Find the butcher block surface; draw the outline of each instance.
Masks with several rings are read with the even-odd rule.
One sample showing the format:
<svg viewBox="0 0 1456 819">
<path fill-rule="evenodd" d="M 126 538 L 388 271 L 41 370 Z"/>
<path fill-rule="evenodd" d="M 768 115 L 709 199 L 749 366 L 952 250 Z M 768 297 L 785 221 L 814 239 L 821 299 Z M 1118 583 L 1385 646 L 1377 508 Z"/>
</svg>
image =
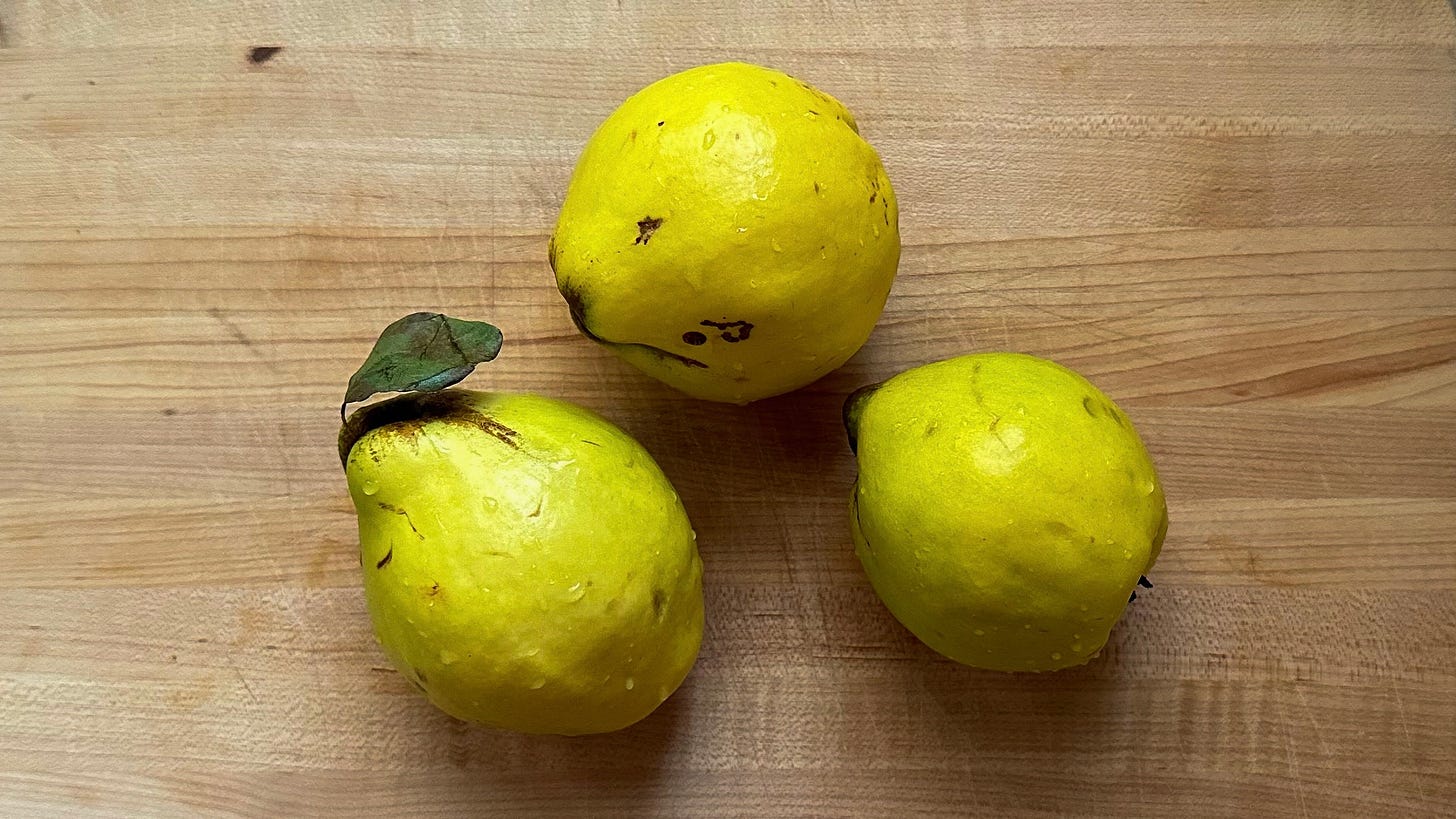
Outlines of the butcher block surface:
<svg viewBox="0 0 1456 819">
<path fill-rule="evenodd" d="M 0 0 L 0 816 L 707 816 L 1441 816 L 1456 800 L 1456 17 L 1442 0 L 1367 2 L 973 0 L 614 3 Z M 656 714 L 622 733 L 587 738 L 529 737 L 470 727 L 435 710 L 390 666 L 373 640 L 361 590 L 355 521 L 334 445 L 343 386 L 384 324 L 416 309 L 489 320 L 505 331 L 505 351 L 467 386 L 546 393 L 592 407 L 639 438 L 677 486 L 696 529 L 705 569 L 706 633 L 696 670 Z M 647 378 L 576 333 L 546 262 L 547 241 L 575 158 L 594 127 L 633 90 L 678 69 L 729 58 L 777 66 L 840 98 L 881 154 L 900 201 L 904 253 L 890 301 L 869 344 L 841 370 L 800 392 L 742 407 L 695 402 Z M 1099 659 L 1064 673 L 1013 676 L 962 668 L 921 645 L 879 604 L 851 550 L 847 496 L 856 471 L 839 418 L 851 390 L 928 360 L 988 349 L 1033 352 L 1078 369 L 1127 409 L 1161 469 L 1172 521 L 1161 558 Z"/>
</svg>

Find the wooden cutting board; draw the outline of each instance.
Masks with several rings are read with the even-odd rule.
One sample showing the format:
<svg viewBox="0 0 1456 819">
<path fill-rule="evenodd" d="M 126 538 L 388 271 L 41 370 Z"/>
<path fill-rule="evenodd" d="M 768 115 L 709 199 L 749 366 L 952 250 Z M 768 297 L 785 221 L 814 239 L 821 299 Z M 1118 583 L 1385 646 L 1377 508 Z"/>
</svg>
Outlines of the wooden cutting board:
<svg viewBox="0 0 1456 819">
<path fill-rule="evenodd" d="M 1456 788 L 1456 23 L 1441 0 L 1327 3 L 1002 1 L 637 3 L 155 2 L 0 0 L 0 780 L 0 814 L 423 816 L 465 814 L 728 816 L 903 815 L 1449 816 Z M 548 393 L 595 408 L 643 440 L 678 487 L 700 535 L 709 621 L 701 659 L 685 687 L 649 720 L 616 735 L 575 739 L 516 736 L 463 726 L 426 705 L 374 646 L 360 593 L 354 520 L 333 446 L 342 385 L 384 323 L 419 308 L 493 320 L 507 332 L 506 354 L 469 384 Z M 891 301 L 870 344 L 842 370 L 800 393 L 741 408 L 693 402 L 649 380 L 576 334 L 545 263 L 546 242 L 573 161 L 595 124 L 635 89 L 676 69 L 732 57 L 780 66 L 840 97 L 881 152 L 900 197 L 905 252 Z M 1143 432 L 1165 479 L 1173 523 L 1161 561 L 1100 660 L 1063 674 L 1015 677 L 960 668 L 919 645 L 876 601 L 851 551 L 846 514 L 854 466 L 839 425 L 839 404 L 851 389 L 931 359 L 990 348 L 1033 352 L 1075 366 L 1123 404 Z"/>
</svg>

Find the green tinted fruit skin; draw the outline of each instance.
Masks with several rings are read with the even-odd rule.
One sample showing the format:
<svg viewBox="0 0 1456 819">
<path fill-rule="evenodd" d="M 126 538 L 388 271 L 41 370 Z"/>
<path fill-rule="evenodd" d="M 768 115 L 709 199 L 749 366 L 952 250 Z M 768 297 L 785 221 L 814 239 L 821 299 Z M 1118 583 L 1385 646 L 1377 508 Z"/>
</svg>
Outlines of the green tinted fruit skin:
<svg viewBox="0 0 1456 819">
<path fill-rule="evenodd" d="M 1003 671 L 1046 671 L 1083 664 L 1100 652 L 1140 578 L 1156 561 L 1168 526 L 1165 499 L 1154 465 L 1127 415 L 1084 377 L 1050 361 L 1013 353 L 987 353 L 954 358 L 918 367 L 852 395 L 844 413 L 860 469 L 850 508 L 855 549 L 878 595 L 900 621 L 931 648 L 961 663 Z"/>
</svg>

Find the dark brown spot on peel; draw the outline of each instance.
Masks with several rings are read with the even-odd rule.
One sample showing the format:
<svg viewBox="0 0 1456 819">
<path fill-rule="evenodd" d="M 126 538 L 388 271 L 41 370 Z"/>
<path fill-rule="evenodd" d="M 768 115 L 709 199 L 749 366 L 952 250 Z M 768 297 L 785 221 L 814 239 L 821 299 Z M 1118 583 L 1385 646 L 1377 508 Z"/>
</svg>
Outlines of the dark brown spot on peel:
<svg viewBox="0 0 1456 819">
<path fill-rule="evenodd" d="M 718 322 L 705 319 L 699 324 L 720 330 L 720 337 L 727 342 L 733 343 L 748 340 L 754 324 L 744 321 L 732 321 Z"/>
<path fill-rule="evenodd" d="M 650 216 L 646 216 L 637 222 L 639 233 L 638 237 L 634 241 L 633 245 L 647 245 L 651 237 L 661 226 L 663 222 L 663 218 L 655 218 Z"/>
<path fill-rule="evenodd" d="M 382 569 L 392 561 L 393 551 L 393 546 L 392 544 L 386 553 L 376 564 L 376 569 Z"/>
<path fill-rule="evenodd" d="M 707 338 L 703 333 L 696 331 L 688 331 L 681 336 L 684 343 L 694 346 L 699 346 L 707 342 Z"/>
<path fill-rule="evenodd" d="M 416 536 L 421 540 L 425 539 L 423 535 L 419 532 L 413 523 L 407 511 L 399 507 L 383 502 L 377 502 L 377 505 L 382 509 L 404 517 L 407 523 Z"/>
<path fill-rule="evenodd" d="M 253 64 L 258 65 L 265 63 L 272 59 L 275 55 L 284 48 L 281 46 L 257 46 L 249 50 L 248 57 L 249 62 Z"/>
<path fill-rule="evenodd" d="M 1096 418 L 1099 414 L 1091 396 L 1087 396 L 1082 399 L 1082 405 L 1086 413 L 1091 417 Z"/>
<path fill-rule="evenodd" d="M 349 452 L 364 435 L 377 430 L 382 434 L 417 441 L 428 424 L 439 423 L 468 426 L 482 431 L 514 449 L 519 449 L 516 431 L 481 412 L 472 405 L 470 394 L 460 390 L 445 390 L 437 393 L 418 393 L 401 396 L 362 408 L 349 417 L 340 432 L 339 447 L 341 461 L 347 466 Z"/>
<path fill-rule="evenodd" d="M 667 351 L 651 345 L 635 342 L 620 342 L 601 337 L 589 328 L 586 313 L 586 300 L 576 288 L 565 285 L 558 285 L 559 291 L 568 305 L 573 322 L 582 334 L 596 343 L 615 348 L 633 348 L 640 349 L 662 358 L 670 359 L 688 367 L 707 369 L 707 364 L 692 358 Z"/>
<path fill-rule="evenodd" d="M 661 618 L 663 614 L 666 598 L 665 592 L 661 588 L 656 588 L 652 590 L 651 601 L 655 617 Z"/>
</svg>

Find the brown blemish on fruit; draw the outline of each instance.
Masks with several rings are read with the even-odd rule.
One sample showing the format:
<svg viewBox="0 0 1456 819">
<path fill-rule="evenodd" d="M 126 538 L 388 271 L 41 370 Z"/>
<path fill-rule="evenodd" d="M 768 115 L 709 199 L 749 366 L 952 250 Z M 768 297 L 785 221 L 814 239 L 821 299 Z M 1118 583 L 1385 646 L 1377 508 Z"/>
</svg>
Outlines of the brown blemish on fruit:
<svg viewBox="0 0 1456 819">
<path fill-rule="evenodd" d="M 1059 521 L 1048 521 L 1045 525 L 1045 529 L 1050 533 L 1059 537 L 1067 537 L 1075 535 L 1075 530 L 1066 524 Z"/>
<path fill-rule="evenodd" d="M 707 342 L 707 338 L 703 333 L 696 331 L 689 331 L 682 334 L 682 341 L 687 344 L 694 346 L 699 346 Z"/>
<path fill-rule="evenodd" d="M 656 617 L 661 618 L 663 614 L 666 598 L 665 592 L 661 588 L 656 588 L 652 590 L 651 599 L 651 604 Z"/>
<path fill-rule="evenodd" d="M 748 340 L 754 324 L 744 321 L 732 321 L 718 322 L 706 319 L 699 323 L 704 326 L 720 330 L 720 337 L 727 342 L 732 343 Z"/>
<path fill-rule="evenodd" d="M 1091 396 L 1087 396 L 1082 399 L 1082 405 L 1086 413 L 1091 417 L 1096 418 L 1099 414 L 1095 404 Z"/>
<path fill-rule="evenodd" d="M 393 545 L 391 545 L 386 553 L 376 564 L 376 569 L 382 569 L 391 562 L 393 554 Z"/>
<path fill-rule="evenodd" d="M 421 540 L 425 539 L 423 535 L 419 532 L 413 523 L 407 511 L 399 507 L 383 502 L 376 502 L 380 508 L 404 517 L 407 523 L 416 536 Z"/>
<path fill-rule="evenodd" d="M 633 245 L 647 245 L 651 237 L 661 226 L 663 222 L 663 218 L 656 218 L 649 216 L 643 216 L 645 217 L 637 222 L 639 233 L 638 237 L 634 241 Z"/>
<path fill-rule="evenodd" d="M 517 432 L 475 408 L 468 393 L 456 390 L 446 390 L 441 392 L 408 394 L 362 408 L 349 417 L 341 429 L 339 437 L 339 452 L 342 463 L 347 467 L 349 454 L 355 444 L 368 433 L 374 432 L 376 441 L 382 438 L 417 445 L 419 437 L 429 423 L 471 426 L 518 450 Z M 379 462 L 378 451 L 371 451 L 370 457 Z"/>
<path fill-rule="evenodd" d="M 587 326 L 585 299 L 576 288 L 564 285 L 558 285 L 559 291 L 567 303 L 574 324 L 583 335 L 595 342 L 609 347 L 620 348 L 637 348 L 663 358 L 671 359 L 687 367 L 708 369 L 708 364 L 692 358 L 667 351 L 651 345 L 635 342 L 621 342 L 609 340 L 598 335 Z"/>
</svg>

